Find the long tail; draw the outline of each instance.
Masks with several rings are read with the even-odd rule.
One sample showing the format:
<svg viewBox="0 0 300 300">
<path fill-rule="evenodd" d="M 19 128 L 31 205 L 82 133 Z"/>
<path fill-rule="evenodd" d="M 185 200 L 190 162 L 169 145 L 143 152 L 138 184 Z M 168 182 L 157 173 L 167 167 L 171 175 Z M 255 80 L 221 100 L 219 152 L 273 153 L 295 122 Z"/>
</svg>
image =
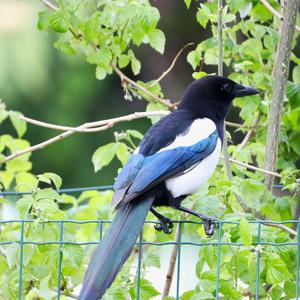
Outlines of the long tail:
<svg viewBox="0 0 300 300">
<path fill-rule="evenodd" d="M 118 210 L 114 219 L 95 251 L 88 267 L 79 297 L 80 300 L 92 300 L 101 299 L 107 289 L 112 283 L 121 268 L 131 253 L 138 236 L 140 232 L 148 212 L 151 207 L 155 197 L 149 196 L 122 207 Z"/>
</svg>

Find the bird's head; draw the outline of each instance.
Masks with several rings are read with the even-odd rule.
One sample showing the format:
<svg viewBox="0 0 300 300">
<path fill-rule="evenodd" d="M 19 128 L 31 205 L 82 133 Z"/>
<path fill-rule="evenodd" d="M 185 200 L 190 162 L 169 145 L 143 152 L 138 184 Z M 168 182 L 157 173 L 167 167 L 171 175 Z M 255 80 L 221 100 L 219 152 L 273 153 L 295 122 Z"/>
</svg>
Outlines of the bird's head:
<svg viewBox="0 0 300 300">
<path fill-rule="evenodd" d="M 195 81 L 189 86 L 180 103 L 178 108 L 187 109 L 191 109 L 196 112 L 199 112 L 200 115 L 204 117 L 209 117 L 216 116 L 212 119 L 224 119 L 230 105 L 230 104 L 234 98 L 252 95 L 260 93 L 257 89 L 245 85 L 239 84 L 225 77 L 217 76 L 207 76 Z"/>
</svg>

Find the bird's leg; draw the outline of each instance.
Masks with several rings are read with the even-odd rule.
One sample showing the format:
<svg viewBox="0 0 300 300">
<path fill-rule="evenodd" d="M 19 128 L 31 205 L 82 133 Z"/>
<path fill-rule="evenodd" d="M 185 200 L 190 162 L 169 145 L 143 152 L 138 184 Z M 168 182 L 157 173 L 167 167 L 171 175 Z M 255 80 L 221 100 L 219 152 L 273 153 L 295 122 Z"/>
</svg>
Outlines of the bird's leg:
<svg viewBox="0 0 300 300">
<path fill-rule="evenodd" d="M 159 219 L 160 223 L 160 224 L 154 226 L 155 229 L 159 231 L 164 231 L 164 233 L 168 234 L 172 233 L 173 229 L 174 226 L 172 220 L 164 216 L 159 213 L 153 208 L 151 208 L 150 211 Z"/>
<path fill-rule="evenodd" d="M 182 207 L 184 206 L 180 206 L 175 208 L 179 210 L 190 214 L 191 214 L 203 220 L 203 223 L 206 235 L 209 237 L 211 237 L 214 233 L 215 225 L 214 221 L 217 221 L 217 219 L 213 217 L 202 214 L 192 210 L 188 208 Z"/>
</svg>

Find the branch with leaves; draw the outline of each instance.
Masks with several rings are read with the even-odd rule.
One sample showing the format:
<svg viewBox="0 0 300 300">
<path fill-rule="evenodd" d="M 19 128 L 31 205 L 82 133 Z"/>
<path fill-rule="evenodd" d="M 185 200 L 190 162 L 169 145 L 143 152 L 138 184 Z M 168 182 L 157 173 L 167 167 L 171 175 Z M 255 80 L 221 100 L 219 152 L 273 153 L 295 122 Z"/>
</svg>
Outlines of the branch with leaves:
<svg viewBox="0 0 300 300">
<path fill-rule="evenodd" d="M 154 111 L 152 112 L 138 112 L 131 114 L 115 118 L 104 120 L 86 123 L 76 127 L 70 127 L 52 124 L 35 120 L 22 116 L 20 116 L 21 119 L 27 122 L 35 125 L 53 129 L 65 131 L 65 132 L 43 142 L 27 148 L 22 150 L 19 150 L 5 157 L 0 163 L 5 163 L 22 155 L 38 150 L 42 149 L 58 141 L 60 141 L 71 135 L 75 133 L 79 133 L 98 132 L 106 130 L 113 127 L 115 124 L 126 121 L 131 121 L 137 119 L 148 117 L 161 116 L 167 115 L 170 112 L 164 111 Z"/>
<path fill-rule="evenodd" d="M 263 5 L 271 12 L 274 16 L 282 21 L 284 21 L 284 16 L 274 8 L 273 7 L 267 0 L 260 0 Z M 300 31 L 300 27 L 296 25 L 295 24 L 295 28 L 299 33 Z"/>
</svg>

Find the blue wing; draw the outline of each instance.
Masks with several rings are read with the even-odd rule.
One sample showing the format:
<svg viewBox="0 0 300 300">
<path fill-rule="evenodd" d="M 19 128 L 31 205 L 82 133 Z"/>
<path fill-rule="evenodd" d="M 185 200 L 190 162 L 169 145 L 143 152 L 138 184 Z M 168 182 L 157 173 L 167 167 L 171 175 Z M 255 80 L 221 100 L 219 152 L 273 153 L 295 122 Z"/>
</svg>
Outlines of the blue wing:
<svg viewBox="0 0 300 300">
<path fill-rule="evenodd" d="M 168 178 L 178 175 L 201 161 L 214 151 L 217 143 L 218 137 L 217 131 L 214 131 L 210 136 L 191 146 L 186 147 L 182 146 L 177 148 L 155 153 L 154 155 L 144 156 L 141 154 L 134 154 L 128 161 L 117 178 L 114 186 L 115 192 L 112 203 L 112 205 L 120 206 L 126 204 L 137 196 L 155 186 Z"/>
</svg>

